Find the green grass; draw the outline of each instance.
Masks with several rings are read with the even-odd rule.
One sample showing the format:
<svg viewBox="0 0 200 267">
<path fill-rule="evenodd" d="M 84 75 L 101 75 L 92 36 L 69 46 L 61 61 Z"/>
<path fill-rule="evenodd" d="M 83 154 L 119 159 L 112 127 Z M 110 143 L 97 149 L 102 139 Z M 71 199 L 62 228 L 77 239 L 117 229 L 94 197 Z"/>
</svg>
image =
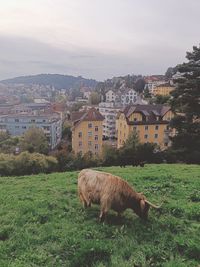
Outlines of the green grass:
<svg viewBox="0 0 200 267">
<path fill-rule="evenodd" d="M 117 218 L 115 213 L 110 210 L 107 223 L 99 223 L 97 219 L 99 211 L 99 206 L 94 206 L 87 210 L 83 209 L 77 196 L 77 172 L 57 173 L 47 175 L 43 174 L 33 176 L 15 177 L 0 177 L 0 267 L 6 267 L 59 266 L 82 267 L 86 266 L 105 267 L 161 266 L 170 267 L 198 266 L 200 260 L 200 166 L 194 165 L 148 165 L 143 168 L 132 167 L 122 168 L 118 167 L 98 168 L 123 177 L 139 191 L 144 193 L 149 200 L 157 204 L 164 202 L 160 211 L 150 210 L 149 222 L 144 223 L 130 210 L 126 211 L 121 219 Z"/>
</svg>

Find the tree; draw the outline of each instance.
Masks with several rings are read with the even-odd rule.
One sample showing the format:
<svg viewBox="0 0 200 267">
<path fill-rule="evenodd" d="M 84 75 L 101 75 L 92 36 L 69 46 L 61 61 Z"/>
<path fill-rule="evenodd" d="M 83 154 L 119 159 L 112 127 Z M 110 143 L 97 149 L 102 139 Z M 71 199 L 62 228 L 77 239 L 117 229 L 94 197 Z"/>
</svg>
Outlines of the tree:
<svg viewBox="0 0 200 267">
<path fill-rule="evenodd" d="M 169 79 L 173 77 L 173 76 L 176 72 L 176 68 L 170 67 L 169 67 L 166 72 L 165 75 L 166 78 Z"/>
<path fill-rule="evenodd" d="M 102 159 L 103 157 L 103 166 L 113 166 L 118 165 L 118 153 L 119 155 L 117 148 L 113 147 L 109 145 L 104 145 L 103 148 Z"/>
<path fill-rule="evenodd" d="M 7 140 L 9 137 L 9 136 L 8 132 L 0 132 L 0 142 Z"/>
<path fill-rule="evenodd" d="M 63 124 L 62 131 L 62 136 L 64 139 L 65 137 L 67 141 L 71 142 L 72 140 L 72 134 L 71 127 L 72 127 L 66 120 Z"/>
<path fill-rule="evenodd" d="M 49 147 L 47 139 L 42 129 L 38 128 L 31 128 L 25 132 L 20 144 L 20 146 L 23 151 L 27 151 L 31 153 L 36 152 L 44 154 L 47 154 L 49 150 Z"/>
<path fill-rule="evenodd" d="M 142 93 L 144 90 L 145 84 L 145 80 L 143 78 L 139 78 L 136 82 L 135 84 L 135 88 L 137 92 Z"/>
<path fill-rule="evenodd" d="M 90 96 L 89 102 L 91 103 L 89 104 L 95 105 L 99 104 L 101 101 L 101 95 L 96 92 L 92 92 Z"/>
<path fill-rule="evenodd" d="M 154 102 L 156 104 L 168 104 L 170 99 L 170 96 L 166 95 L 157 95 L 156 97 L 155 95 Z"/>
<path fill-rule="evenodd" d="M 172 102 L 171 100 L 172 109 L 175 113 L 175 118 L 171 121 L 171 126 L 177 130 L 177 135 L 172 139 L 173 143 L 173 148 L 178 150 L 182 150 L 185 156 L 189 157 L 194 153 L 199 155 L 199 163 L 200 161 L 200 98 L 200 46 L 198 47 L 194 46 L 192 52 L 187 52 L 187 56 L 188 62 L 181 64 L 177 66 L 177 70 L 182 76 L 175 81 L 176 86 L 175 90 L 171 94 L 173 97 Z"/>
<path fill-rule="evenodd" d="M 125 143 L 124 143 L 123 147 L 119 149 L 119 160 L 120 166 L 130 165 L 134 165 L 136 160 L 137 152 L 137 148 L 139 144 L 139 139 L 138 135 L 136 131 L 133 131 L 129 136 Z"/>
</svg>

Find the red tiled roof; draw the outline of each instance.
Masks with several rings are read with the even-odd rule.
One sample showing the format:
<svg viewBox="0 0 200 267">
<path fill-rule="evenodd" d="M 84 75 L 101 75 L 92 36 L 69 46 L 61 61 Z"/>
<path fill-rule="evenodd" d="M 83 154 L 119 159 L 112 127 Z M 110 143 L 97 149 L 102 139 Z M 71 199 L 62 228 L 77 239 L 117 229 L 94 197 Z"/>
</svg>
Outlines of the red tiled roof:
<svg viewBox="0 0 200 267">
<path fill-rule="evenodd" d="M 83 121 L 103 121 L 104 119 L 104 118 L 101 113 L 94 108 L 92 108 L 87 111 L 79 112 L 73 112 L 71 117 L 74 124 L 74 126 L 78 124 Z"/>
</svg>

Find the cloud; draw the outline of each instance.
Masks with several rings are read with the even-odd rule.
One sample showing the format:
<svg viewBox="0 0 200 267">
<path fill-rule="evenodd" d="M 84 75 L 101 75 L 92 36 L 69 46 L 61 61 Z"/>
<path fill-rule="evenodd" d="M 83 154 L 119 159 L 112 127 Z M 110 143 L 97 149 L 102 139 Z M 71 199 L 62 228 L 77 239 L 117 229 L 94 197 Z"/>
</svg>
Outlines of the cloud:
<svg viewBox="0 0 200 267">
<path fill-rule="evenodd" d="M 200 33 L 200 18 L 199 14 L 200 6 L 200 0 L 170 0 L 166 1 L 154 0 L 123 0 L 59 0 L 55 1 L 49 0 L 11 0 L 2 2 L 0 13 L 0 79 L 20 75 L 33 74 L 42 72 L 63 73 L 88 77 L 102 80 L 108 77 L 132 73 L 139 74 L 164 73 L 168 66 L 173 66 L 184 61 L 186 51 L 191 50 L 193 45 L 198 45 Z"/>
</svg>

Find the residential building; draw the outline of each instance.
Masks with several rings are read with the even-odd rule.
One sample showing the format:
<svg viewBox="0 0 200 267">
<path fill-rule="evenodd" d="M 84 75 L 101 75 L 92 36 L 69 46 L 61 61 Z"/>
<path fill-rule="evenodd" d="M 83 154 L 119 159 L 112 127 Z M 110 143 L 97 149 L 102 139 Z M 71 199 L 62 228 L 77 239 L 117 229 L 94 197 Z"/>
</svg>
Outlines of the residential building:
<svg viewBox="0 0 200 267">
<path fill-rule="evenodd" d="M 106 102 L 115 102 L 116 97 L 116 93 L 112 90 L 108 90 L 106 93 Z"/>
<path fill-rule="evenodd" d="M 166 84 L 162 84 L 157 86 L 152 90 L 154 91 L 152 91 L 154 96 L 160 95 L 164 96 L 168 96 L 171 94 L 169 93 L 173 91 L 175 87 L 171 85 L 169 84 L 171 83 L 164 83 Z"/>
<path fill-rule="evenodd" d="M 112 139 L 117 137 L 116 132 L 116 121 L 117 115 L 121 107 L 112 102 L 102 102 L 100 103 L 99 104 L 99 111 L 104 117 L 105 118 L 103 122 L 103 138 L 106 139 Z"/>
<path fill-rule="evenodd" d="M 46 114 L 35 115 L 33 114 L 26 114 L 20 113 L 22 114 L 12 114 L 1 116 L 0 117 L 0 130 L 3 131 L 8 131 L 9 134 L 13 136 L 19 136 L 23 135 L 26 131 L 32 127 L 41 128 L 44 132 L 49 142 L 49 145 L 51 149 L 53 149 L 60 143 L 61 139 L 62 129 L 62 125 L 60 115 L 56 114 L 58 113 Z"/>
<path fill-rule="evenodd" d="M 120 148 L 124 143 L 127 139 L 132 131 L 136 131 L 138 134 L 140 142 L 143 143 L 149 142 L 158 144 L 162 149 L 168 147 L 170 144 L 169 135 L 174 133 L 169 129 L 169 123 L 173 116 L 173 114 L 169 106 L 160 105 L 131 105 L 127 106 L 124 110 L 119 112 L 117 120 L 117 132 L 118 142 L 117 147 Z"/>
<path fill-rule="evenodd" d="M 92 154 L 99 156 L 102 154 L 102 149 L 103 127 L 103 122 L 104 118 L 99 111 L 98 111 L 94 108 L 92 108 L 87 111 L 77 112 L 73 112 L 71 117 L 73 126 L 72 129 L 72 148 L 75 153 L 75 154 L 80 153 L 83 155 L 88 152 L 92 152 Z"/>
<path fill-rule="evenodd" d="M 88 100 L 90 99 L 91 91 L 86 91 L 84 92 L 83 93 L 83 98 L 84 98 Z"/>
<path fill-rule="evenodd" d="M 143 89 L 148 89 L 151 94 L 153 94 L 154 88 L 158 86 L 166 83 L 165 77 L 161 75 L 155 75 L 153 76 L 149 76 L 145 77 L 145 88 Z"/>
<path fill-rule="evenodd" d="M 122 93 L 121 97 L 121 101 L 122 105 L 134 104 L 137 100 L 138 95 L 136 91 L 133 89 L 125 89 L 127 90 L 123 93 Z"/>
</svg>

